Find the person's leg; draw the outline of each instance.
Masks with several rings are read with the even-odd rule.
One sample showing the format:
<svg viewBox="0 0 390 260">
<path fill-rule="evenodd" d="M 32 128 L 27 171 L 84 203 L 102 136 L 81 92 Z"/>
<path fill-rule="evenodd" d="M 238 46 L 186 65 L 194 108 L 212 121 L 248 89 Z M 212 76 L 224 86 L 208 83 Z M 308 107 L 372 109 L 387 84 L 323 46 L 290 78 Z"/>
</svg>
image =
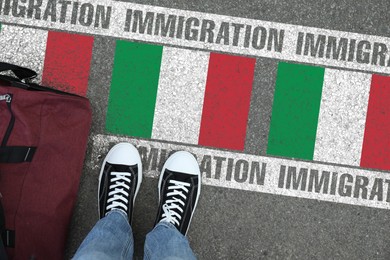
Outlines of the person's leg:
<svg viewBox="0 0 390 260">
<path fill-rule="evenodd" d="M 132 145 L 128 143 L 121 143 L 114 146 L 105 157 L 100 174 L 99 180 L 98 203 L 100 220 L 85 239 L 73 258 L 76 259 L 132 259 L 133 251 L 133 239 L 131 226 L 134 203 L 137 194 L 142 181 L 142 166 L 140 157 L 136 148 Z"/>
<path fill-rule="evenodd" d="M 99 220 L 82 243 L 76 253 L 73 259 L 77 260 L 80 259 L 96 259 L 100 260 L 107 259 L 132 259 L 134 249 L 134 245 L 132 231 L 126 215 L 121 211 L 117 210 L 113 210 L 104 217 Z"/>
<path fill-rule="evenodd" d="M 164 165 L 160 176 L 158 188 L 159 192 L 159 205 L 154 229 L 147 235 L 144 249 L 145 259 L 196 259 L 194 254 L 189 245 L 186 235 L 194 212 L 199 198 L 201 187 L 201 175 L 198 164 L 193 155 L 187 152 L 179 151 L 170 156 Z"/>
<path fill-rule="evenodd" d="M 168 222 L 162 221 L 156 225 L 154 229 L 147 235 L 144 248 L 144 259 L 196 259 L 196 258 L 192 250 L 186 237 L 181 233 L 178 230 L 174 225 Z"/>
</svg>

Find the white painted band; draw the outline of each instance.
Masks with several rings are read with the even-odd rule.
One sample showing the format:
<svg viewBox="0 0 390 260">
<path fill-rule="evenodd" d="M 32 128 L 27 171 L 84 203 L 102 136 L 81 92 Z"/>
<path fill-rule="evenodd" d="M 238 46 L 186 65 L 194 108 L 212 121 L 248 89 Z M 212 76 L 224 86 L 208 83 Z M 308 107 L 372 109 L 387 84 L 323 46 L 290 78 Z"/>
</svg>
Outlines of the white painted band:
<svg viewBox="0 0 390 260">
<path fill-rule="evenodd" d="M 106 0 L 83 0 L 75 2 L 65 1 L 72 4 L 65 9 L 59 3 L 55 6 L 47 4 L 55 1 L 43 0 L 40 20 L 35 19 L 33 14 L 29 19 L 26 10 L 24 16 L 14 17 L 11 11 L 9 15 L 0 14 L 0 22 L 37 27 L 56 30 L 63 30 L 80 33 L 99 35 L 184 47 L 213 51 L 225 52 L 234 54 L 273 58 L 283 60 L 365 71 L 390 74 L 390 54 L 388 50 L 390 46 L 390 38 L 331 30 L 278 23 L 190 11 Z M 181 16 L 191 29 L 188 33 L 198 35 L 196 40 L 166 36 L 162 36 L 161 31 L 155 35 L 157 25 L 153 24 L 157 19 L 156 14 L 163 14 L 166 23 L 169 15 L 174 15 L 178 21 Z M 126 25 L 127 9 L 134 11 L 141 11 L 143 16 L 141 23 L 145 22 L 145 14 L 150 11 L 152 22 L 150 31 L 145 23 L 145 32 L 141 34 L 139 30 L 132 31 L 134 19 Z M 103 11 L 111 10 L 111 19 L 107 29 L 98 23 L 103 21 L 102 13 L 97 14 L 98 4 Z M 203 21 L 212 21 L 214 29 L 213 34 L 213 42 L 208 42 L 206 37 L 200 38 L 201 31 L 206 32 L 209 24 Z M 281 36 L 277 39 L 271 38 L 272 30 L 284 34 L 282 47 L 278 52 L 274 45 L 275 40 L 281 43 Z M 252 47 L 245 47 L 245 34 L 248 27 L 251 36 L 247 42 Z M 94 15 L 89 23 L 86 13 L 92 10 Z M 253 39 L 257 39 L 254 44 L 258 46 L 263 45 L 263 48 L 253 48 Z M 306 38 L 308 34 L 312 34 L 314 42 Z M 324 48 L 323 56 L 319 55 L 319 49 Z M 19 3 L 25 10 L 27 3 L 23 4 Z M 19 14 L 16 7 L 14 13 Z M 44 12 L 47 20 L 43 20 Z M 130 27 L 130 32 L 124 29 Z M 139 28 L 139 20 L 136 24 Z M 236 29 L 243 25 L 242 29 Z M 235 30 L 241 34 L 235 34 Z"/>
<path fill-rule="evenodd" d="M 141 153 L 141 157 L 149 164 L 144 166 L 144 175 L 148 177 L 157 177 L 159 173 L 156 165 L 161 166 L 166 159 L 166 155 L 172 151 L 185 150 L 194 154 L 197 158 L 203 173 L 202 183 L 206 185 L 280 195 L 303 198 L 377 208 L 390 209 L 390 178 L 389 173 L 313 162 L 299 161 L 245 154 L 199 147 L 195 146 L 188 146 L 170 143 L 104 135 L 94 135 L 93 140 L 93 148 L 92 157 L 87 166 L 93 170 L 99 170 L 101 166 L 98 158 L 103 158 L 113 144 L 120 142 L 129 142 L 136 146 Z M 284 168 L 284 178 L 281 173 Z M 260 179 L 263 173 L 265 179 Z"/>
</svg>

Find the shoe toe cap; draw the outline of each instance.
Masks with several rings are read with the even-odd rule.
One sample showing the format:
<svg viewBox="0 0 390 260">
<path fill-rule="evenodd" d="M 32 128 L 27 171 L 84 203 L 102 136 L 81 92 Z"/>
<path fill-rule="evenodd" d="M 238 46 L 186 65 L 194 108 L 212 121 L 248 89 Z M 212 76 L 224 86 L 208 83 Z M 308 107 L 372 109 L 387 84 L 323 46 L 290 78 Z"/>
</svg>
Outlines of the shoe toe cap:
<svg viewBox="0 0 390 260">
<path fill-rule="evenodd" d="M 112 148 L 107 156 L 107 161 L 112 164 L 129 165 L 141 164 L 141 160 L 138 151 L 132 144 L 128 143 L 119 143 Z"/>
<path fill-rule="evenodd" d="M 172 171 L 185 173 L 189 174 L 198 175 L 200 174 L 200 171 L 198 163 L 194 156 L 190 153 L 185 151 L 178 151 L 180 152 L 176 152 L 171 156 L 169 157 L 166 163 L 166 168 Z"/>
</svg>

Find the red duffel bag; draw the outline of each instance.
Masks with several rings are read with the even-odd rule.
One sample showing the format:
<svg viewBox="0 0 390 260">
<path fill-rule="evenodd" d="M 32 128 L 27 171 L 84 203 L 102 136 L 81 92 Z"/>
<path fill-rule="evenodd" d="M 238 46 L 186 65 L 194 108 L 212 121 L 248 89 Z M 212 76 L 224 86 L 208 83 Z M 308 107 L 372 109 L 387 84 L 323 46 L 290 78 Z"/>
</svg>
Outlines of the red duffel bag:
<svg viewBox="0 0 390 260">
<path fill-rule="evenodd" d="M 90 104 L 87 98 L 78 96 L 30 83 L 24 81 L 37 75 L 34 71 L 9 64 L 0 62 L 0 72 L 7 71 L 13 71 L 17 78 L 1 75 L 0 80 L 0 189 L 5 215 L 6 230 L 2 235 L 9 259 L 63 259 L 67 233 L 79 186 L 79 181 L 83 166 L 91 122 L 91 111 Z"/>
</svg>

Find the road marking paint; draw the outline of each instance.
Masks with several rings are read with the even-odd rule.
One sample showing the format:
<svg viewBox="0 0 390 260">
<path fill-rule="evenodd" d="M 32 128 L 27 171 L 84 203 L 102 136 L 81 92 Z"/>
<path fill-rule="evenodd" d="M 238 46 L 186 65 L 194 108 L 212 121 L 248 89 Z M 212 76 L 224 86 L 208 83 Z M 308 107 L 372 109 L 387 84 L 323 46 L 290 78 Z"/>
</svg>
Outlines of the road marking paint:
<svg viewBox="0 0 390 260">
<path fill-rule="evenodd" d="M 324 75 L 324 69 L 319 67 L 286 63 L 279 63 L 275 90 L 268 144 L 267 154 L 281 156 L 312 160 L 313 157 L 319 111 Z"/>
<path fill-rule="evenodd" d="M 371 171 L 354 167 L 347 167 L 327 164 L 251 155 L 228 151 L 224 151 L 196 146 L 189 146 L 172 143 L 105 135 L 96 135 L 92 136 L 93 148 L 91 158 L 87 162 L 87 167 L 94 171 L 98 172 L 101 166 L 101 160 L 112 146 L 119 142 L 129 142 L 137 147 L 142 159 L 144 176 L 155 178 L 159 176 L 159 172 L 168 155 L 177 150 L 185 150 L 194 154 L 198 161 L 202 174 L 202 183 L 206 185 L 279 195 L 317 200 L 361 206 L 386 209 L 390 209 L 390 179 L 387 172 Z"/>
<path fill-rule="evenodd" d="M 389 104 L 390 96 L 390 78 L 385 76 L 373 75 L 371 85 L 365 129 L 361 159 L 360 166 L 363 167 L 390 170 L 390 102 Z"/>
<path fill-rule="evenodd" d="M 41 76 L 43 71 L 47 37 L 48 32 L 44 30 L 23 27 L 8 25 L 1 25 L 0 40 L 0 61 L 12 63 L 17 65 L 34 69 L 38 74 L 37 81 L 41 82 Z"/>
<path fill-rule="evenodd" d="M 369 92 L 371 81 L 371 75 L 363 73 L 329 69 L 325 69 L 325 75 L 316 138 L 314 154 L 314 160 L 357 166 L 359 166 L 360 162 L 367 109 Z"/>
<path fill-rule="evenodd" d="M 106 119 L 106 130 L 111 133 L 150 138 L 152 133 L 153 121 L 160 69 L 162 52 L 162 46 L 158 46 L 124 41 L 117 41 L 114 62 L 111 86 Z"/>
<path fill-rule="evenodd" d="M 208 67 L 210 53 L 205 52 L 201 52 L 190 50 L 167 47 L 164 47 L 162 57 L 160 76 L 155 109 L 154 114 L 152 138 L 157 139 L 194 144 L 198 143 L 199 132 Z"/>
<path fill-rule="evenodd" d="M 223 148 L 235 150 L 244 150 L 247 124 L 255 65 L 256 60 L 251 58 L 211 53 L 210 59 L 202 117 L 199 138 L 199 144 L 205 146 L 210 146 L 218 148 Z"/>
<path fill-rule="evenodd" d="M 272 58 L 289 61 L 380 73 L 390 74 L 390 38 L 384 37 L 294 25 L 205 13 L 123 2 L 106 0 L 85 0 L 74 2 L 63 2 L 53 5 L 53 1 L 45 0 L 35 8 L 29 7 L 29 3 L 15 0 L 17 8 L 9 8 L 9 1 L 0 1 L 0 22 L 44 28 L 52 30 L 64 30 L 77 33 L 117 37 L 123 39 L 170 45 L 204 50 L 212 52 L 224 52 L 233 54 Z"/>
<path fill-rule="evenodd" d="M 94 37 L 67 33 L 63 32 L 49 32 L 48 34 L 42 83 L 44 85 L 51 86 L 64 91 L 74 93 L 82 96 L 86 96 L 92 56 Z"/>
</svg>

